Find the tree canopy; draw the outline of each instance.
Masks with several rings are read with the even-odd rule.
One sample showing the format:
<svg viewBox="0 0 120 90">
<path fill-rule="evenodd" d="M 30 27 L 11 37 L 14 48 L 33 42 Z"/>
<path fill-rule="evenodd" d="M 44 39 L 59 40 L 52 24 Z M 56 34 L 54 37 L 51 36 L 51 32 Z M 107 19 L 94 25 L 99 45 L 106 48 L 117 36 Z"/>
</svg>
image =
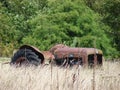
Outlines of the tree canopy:
<svg viewBox="0 0 120 90">
<path fill-rule="evenodd" d="M 9 55 L 13 49 L 18 47 L 23 44 L 28 44 L 33 45 L 37 47 L 41 50 L 49 50 L 54 44 L 61 43 L 68 45 L 72 47 L 94 47 L 98 48 L 102 50 L 106 56 L 119 57 L 119 49 L 120 51 L 119 44 L 119 37 L 119 31 L 120 29 L 118 23 L 119 25 L 119 12 L 117 18 L 116 16 L 117 10 L 115 13 L 113 8 L 114 4 L 116 7 L 114 8 L 118 9 L 119 5 L 120 4 L 116 5 L 117 0 L 113 2 L 108 2 L 108 0 L 103 0 L 102 2 L 98 2 L 98 0 L 93 0 L 94 2 L 86 0 L 33 0 L 8 0 L 10 1 L 5 0 L 4 1 L 0 1 L 0 8 L 1 6 L 0 13 L 0 38 L 1 42 L 0 43 L 1 49 L 5 52 L 0 54 L 3 55 Z M 114 27 L 112 22 L 110 21 L 111 19 L 114 23 L 116 18 L 118 19 L 116 26 Z M 95 2 L 101 3 L 99 7 L 98 8 Z M 111 32 L 117 33 L 117 35 L 112 37 L 113 33 Z M 108 6 L 107 8 L 105 4 L 109 5 Z M 114 48 L 113 41 L 115 45 L 115 47 Z M 99 12 L 96 10 L 100 10 Z M 6 51 L 11 51 L 9 52 Z"/>
</svg>

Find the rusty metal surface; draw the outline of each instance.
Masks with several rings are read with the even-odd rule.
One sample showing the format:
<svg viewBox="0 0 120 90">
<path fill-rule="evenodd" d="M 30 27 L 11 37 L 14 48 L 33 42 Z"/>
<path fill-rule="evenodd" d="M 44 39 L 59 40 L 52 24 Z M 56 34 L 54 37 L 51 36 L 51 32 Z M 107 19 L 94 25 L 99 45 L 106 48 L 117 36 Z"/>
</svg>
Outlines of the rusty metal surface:
<svg viewBox="0 0 120 90">
<path fill-rule="evenodd" d="M 79 48 L 82 49 L 82 53 L 86 53 L 87 55 L 92 54 L 103 54 L 102 50 L 101 50 L 94 48 Z"/>
<path fill-rule="evenodd" d="M 44 60 L 44 64 L 49 64 L 54 61 L 55 58 L 53 54 L 49 51 L 42 51 L 43 56 L 44 54 L 45 59 Z"/>
<path fill-rule="evenodd" d="M 54 55 L 49 51 L 42 51 L 43 56 L 44 54 L 45 60 L 53 60 L 54 59 Z"/>
<path fill-rule="evenodd" d="M 83 55 L 88 56 L 86 55 L 93 54 L 102 54 L 102 51 L 98 49 L 90 48 L 73 48 L 69 47 L 71 48 L 66 47 L 68 48 L 65 47 L 63 48 L 59 48 L 54 51 L 54 54 L 58 56 L 56 57 L 59 58 L 68 57 L 68 55 L 73 54 L 75 58 L 76 57 L 79 57 Z"/>
<path fill-rule="evenodd" d="M 78 48 L 68 47 L 64 47 L 62 48 L 56 48 L 58 49 L 54 50 L 55 62 L 59 65 L 63 64 L 66 59 L 69 65 L 73 64 L 71 65 L 78 64 L 80 61 L 81 64 L 80 65 L 88 66 L 91 65 L 91 66 L 96 64 L 96 65 L 100 64 L 98 65 L 102 65 L 103 59 L 102 61 L 102 56 L 103 54 L 101 50 L 93 48 L 80 48 L 76 47 Z M 95 56 L 99 56 L 97 57 L 96 58 L 96 59 L 93 57 Z"/>
<path fill-rule="evenodd" d="M 68 48 L 69 47 L 63 44 L 58 44 L 54 46 L 49 50 L 51 53 L 54 53 L 54 51 L 60 48 L 66 48 L 64 47 Z"/>
</svg>

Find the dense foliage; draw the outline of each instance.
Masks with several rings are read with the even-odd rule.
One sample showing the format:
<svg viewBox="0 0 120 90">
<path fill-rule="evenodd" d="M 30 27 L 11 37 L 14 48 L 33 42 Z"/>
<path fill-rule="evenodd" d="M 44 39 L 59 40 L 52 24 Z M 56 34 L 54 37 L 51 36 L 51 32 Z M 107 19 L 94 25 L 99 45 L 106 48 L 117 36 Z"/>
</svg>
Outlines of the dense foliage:
<svg viewBox="0 0 120 90">
<path fill-rule="evenodd" d="M 99 2 L 99 0 L 4 0 L 0 0 L 0 52 L 1 56 L 10 56 L 11 52 L 16 48 L 17 48 L 23 44 L 28 44 L 33 45 L 37 47 L 41 50 L 49 50 L 54 44 L 61 43 L 74 47 L 95 47 L 103 50 L 103 51 L 106 56 L 119 57 L 120 45 L 120 13 L 119 15 L 120 4 L 119 0 L 103 0 Z"/>
</svg>

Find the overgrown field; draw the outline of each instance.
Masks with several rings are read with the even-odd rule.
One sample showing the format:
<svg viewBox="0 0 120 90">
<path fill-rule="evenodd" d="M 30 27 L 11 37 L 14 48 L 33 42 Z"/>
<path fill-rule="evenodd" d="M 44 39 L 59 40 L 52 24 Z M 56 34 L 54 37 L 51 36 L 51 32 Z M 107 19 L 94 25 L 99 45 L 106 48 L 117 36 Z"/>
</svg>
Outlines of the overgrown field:
<svg viewBox="0 0 120 90">
<path fill-rule="evenodd" d="M 77 70 L 76 67 L 72 68 L 65 68 L 54 66 L 49 65 L 45 66 L 33 67 L 22 67 L 18 68 L 12 67 L 9 65 L 0 63 L 0 90 L 120 90 L 120 62 L 104 62 L 104 63 L 103 67 L 99 68 L 91 69 L 79 67 Z"/>
</svg>

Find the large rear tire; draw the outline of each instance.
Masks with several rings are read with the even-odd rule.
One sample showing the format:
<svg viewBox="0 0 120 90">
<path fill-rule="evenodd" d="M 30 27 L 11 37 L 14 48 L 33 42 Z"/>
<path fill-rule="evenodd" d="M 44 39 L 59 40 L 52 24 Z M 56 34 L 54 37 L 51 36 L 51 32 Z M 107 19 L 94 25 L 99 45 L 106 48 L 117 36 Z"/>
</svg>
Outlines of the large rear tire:
<svg viewBox="0 0 120 90">
<path fill-rule="evenodd" d="M 36 53 L 29 49 L 19 49 L 13 56 L 11 60 L 11 64 L 20 65 L 20 66 L 24 64 L 29 65 L 33 65 L 37 66 L 41 64 L 41 59 L 37 56 L 39 55 L 34 54 Z"/>
</svg>

